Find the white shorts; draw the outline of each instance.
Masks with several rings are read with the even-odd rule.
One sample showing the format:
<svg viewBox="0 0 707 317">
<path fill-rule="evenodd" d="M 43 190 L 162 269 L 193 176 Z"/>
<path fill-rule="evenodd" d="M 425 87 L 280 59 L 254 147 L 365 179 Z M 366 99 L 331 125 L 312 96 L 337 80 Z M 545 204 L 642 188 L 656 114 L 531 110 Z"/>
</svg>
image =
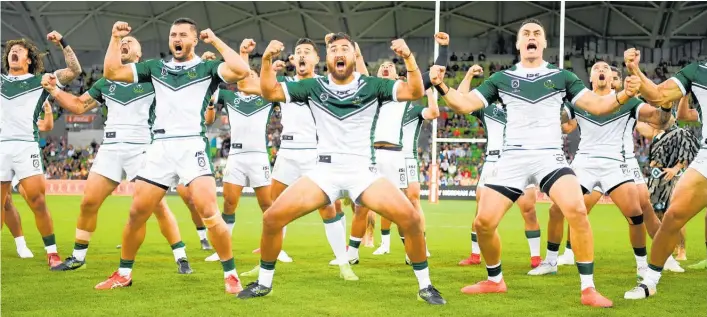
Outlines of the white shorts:
<svg viewBox="0 0 707 317">
<path fill-rule="evenodd" d="M 487 180 L 490 176 L 495 168 L 497 161 L 495 161 L 499 158 L 495 158 L 497 159 L 493 161 L 488 161 L 484 162 L 484 163 L 481 170 L 481 174 L 479 178 L 479 180 L 477 184 L 477 188 L 479 188 L 484 187 Z M 525 189 L 531 189 L 536 187 L 536 183 L 531 183 L 526 186 Z"/>
<path fill-rule="evenodd" d="M 632 176 L 635 184 L 645 184 L 646 182 L 638 162 L 636 158 L 634 157 L 635 158 L 630 158 L 625 160 L 625 161 Z"/>
<path fill-rule="evenodd" d="M 571 172 L 571 171 L 562 150 L 510 150 L 503 153 L 492 169 L 488 169 L 491 174 L 485 179 L 484 185 L 487 187 L 492 184 L 498 190 L 506 191 L 506 193 L 501 193 L 509 197 L 522 195 L 524 189 L 532 185 L 539 184 L 542 191 L 547 193 L 554 182 L 560 177 Z"/>
<path fill-rule="evenodd" d="M 701 149 L 700 149 L 696 156 L 689 166 L 689 168 L 691 168 L 697 171 L 701 174 L 706 178 L 707 178 L 707 149 L 703 148 Z"/>
<path fill-rule="evenodd" d="M 212 163 L 208 155 L 208 144 L 205 138 L 196 137 L 188 138 L 168 139 L 154 140 L 152 144 L 148 146 L 146 156 L 144 167 L 138 172 L 138 179 L 140 179 L 167 190 L 171 187 L 177 185 L 181 178 L 183 183 L 187 185 L 196 178 L 202 176 L 209 176 L 213 175 L 213 168 Z"/>
<path fill-rule="evenodd" d="M 328 196 L 330 204 L 343 197 L 348 197 L 355 203 L 360 205 L 358 200 L 361 194 L 373 183 L 383 176 L 377 172 L 376 167 L 366 160 L 359 157 L 352 158 L 347 155 L 338 154 L 333 156 L 325 155 L 320 155 L 315 169 L 305 175 L 309 178 Z"/>
<path fill-rule="evenodd" d="M 400 189 L 406 189 L 408 186 L 408 181 L 406 169 L 406 163 L 404 153 L 400 151 L 396 151 L 381 149 L 375 149 L 376 163 L 375 165 L 379 173 Z"/>
<path fill-rule="evenodd" d="M 0 144 L 0 182 L 11 182 L 14 177 L 20 180 L 33 176 L 44 174 L 42 160 L 39 146 L 37 142 L 17 141 L 2 141 Z"/>
<path fill-rule="evenodd" d="M 13 176 L 11 183 L 11 187 L 16 190 L 19 190 L 17 186 L 18 186 L 20 181 L 17 177 L 16 175 L 14 178 Z"/>
<path fill-rule="evenodd" d="M 115 143 L 113 144 L 106 144 L 101 146 L 96 156 L 90 171 L 92 173 L 96 173 L 118 183 L 122 181 L 123 171 L 128 181 L 132 181 L 143 167 L 145 163 L 147 148 L 151 145 L 147 144 L 133 144 Z"/>
<path fill-rule="evenodd" d="M 420 169 L 418 160 L 414 158 L 405 158 L 406 173 L 407 177 L 407 181 L 408 185 L 414 183 L 418 183 L 420 182 L 419 177 L 419 171 Z"/>
<path fill-rule="evenodd" d="M 226 166 L 224 170 L 223 182 L 246 187 L 257 188 L 271 185 L 271 173 L 268 153 L 242 153 L 229 155 Z"/>
<path fill-rule="evenodd" d="M 281 149 L 277 154 L 276 161 L 272 173 L 272 178 L 285 185 L 289 186 L 302 176 L 315 169 L 317 158 L 317 149 L 304 149 L 300 150 L 286 149 Z"/>
<path fill-rule="evenodd" d="M 633 176 L 627 163 L 605 158 L 588 157 L 581 155 L 577 155 L 572 163 L 572 168 L 575 172 L 582 187 L 585 193 L 591 193 L 591 190 L 597 190 L 603 194 L 609 194 L 612 190 L 625 183 L 629 182 L 633 182 Z"/>
</svg>

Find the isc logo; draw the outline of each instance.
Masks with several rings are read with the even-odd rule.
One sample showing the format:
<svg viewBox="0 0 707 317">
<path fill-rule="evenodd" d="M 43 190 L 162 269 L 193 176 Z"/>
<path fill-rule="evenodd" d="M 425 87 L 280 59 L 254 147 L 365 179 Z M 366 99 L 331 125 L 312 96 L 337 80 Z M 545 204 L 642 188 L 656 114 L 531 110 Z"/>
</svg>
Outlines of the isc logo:
<svg viewBox="0 0 707 317">
<path fill-rule="evenodd" d="M 203 151 L 198 151 L 197 153 L 196 151 L 195 157 L 204 156 L 205 156 L 205 152 Z"/>
<path fill-rule="evenodd" d="M 30 158 L 33 159 L 38 159 L 39 157 L 39 155 L 37 154 L 31 154 Z"/>
</svg>

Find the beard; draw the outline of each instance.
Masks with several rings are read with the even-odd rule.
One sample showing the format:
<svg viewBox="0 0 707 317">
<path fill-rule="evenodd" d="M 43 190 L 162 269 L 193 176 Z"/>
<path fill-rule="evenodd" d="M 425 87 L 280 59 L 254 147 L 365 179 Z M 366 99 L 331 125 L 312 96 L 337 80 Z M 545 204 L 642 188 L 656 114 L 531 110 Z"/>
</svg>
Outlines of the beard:
<svg viewBox="0 0 707 317">
<path fill-rule="evenodd" d="M 354 71 L 354 63 L 350 63 L 346 65 L 344 69 L 340 71 L 336 69 L 336 64 L 335 62 L 333 63 L 329 63 L 327 66 L 328 69 L 333 78 L 337 80 L 342 81 L 346 79 L 352 75 Z"/>
</svg>

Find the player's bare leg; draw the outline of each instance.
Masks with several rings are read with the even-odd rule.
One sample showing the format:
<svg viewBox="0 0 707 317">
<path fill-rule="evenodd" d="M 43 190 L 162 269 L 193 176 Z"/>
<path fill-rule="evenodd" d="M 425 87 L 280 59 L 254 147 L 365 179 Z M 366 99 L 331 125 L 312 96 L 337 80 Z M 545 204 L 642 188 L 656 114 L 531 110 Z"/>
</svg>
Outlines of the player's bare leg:
<svg viewBox="0 0 707 317">
<path fill-rule="evenodd" d="M 679 240 L 678 244 L 676 245 L 674 253 L 675 253 L 675 259 L 679 261 L 682 261 L 687 260 L 686 253 L 685 245 L 686 241 L 686 229 L 684 226 L 679 232 L 680 239 Z"/>
<path fill-rule="evenodd" d="M 369 211 L 366 215 L 366 227 L 362 242 L 365 248 L 366 247 L 370 248 L 374 247 L 374 240 L 375 220 L 376 216 L 374 212 L 369 210 Z"/>
<path fill-rule="evenodd" d="M 362 239 L 365 234 L 368 214 L 370 209 L 366 207 L 358 205 L 355 205 L 354 209 L 355 209 L 351 227 L 350 237 L 347 251 L 348 255 L 348 259 L 349 263 L 353 265 L 359 263 L 359 250 Z"/>
<path fill-rule="evenodd" d="M 707 259 L 705 259 L 695 264 L 688 266 L 688 268 L 693 269 L 707 269 Z M 705 245 L 707 248 L 707 212 L 705 215 L 705 228 L 704 226 L 705 234 Z M 666 271 L 667 269 L 667 262 L 666 264 Z"/>
<path fill-rule="evenodd" d="M 471 228 L 471 252 L 468 258 L 462 260 L 457 264 L 461 266 L 476 265 L 481 264 L 481 253 L 478 241 L 478 237 L 475 226 L 475 220 L 478 214 L 479 208 L 479 204 L 481 200 L 482 193 L 488 189 L 484 187 L 477 187 L 476 194 L 476 201 Z"/>
<path fill-rule="evenodd" d="M 384 217 L 380 217 L 381 239 L 381 243 L 379 248 L 373 252 L 373 255 L 381 255 L 390 253 L 390 232 L 392 225 L 391 221 Z M 401 235 L 401 239 L 404 245 L 404 236 Z"/>
<path fill-rule="evenodd" d="M 535 205 L 537 197 L 537 191 L 535 186 L 530 188 L 526 188 L 524 194 L 516 202 L 520 209 L 524 222 L 525 235 L 529 245 L 530 253 L 530 260 L 532 268 L 538 267 L 542 261 L 540 254 L 540 241 L 541 233 L 539 224 L 537 220 Z"/>
<path fill-rule="evenodd" d="M 326 236 L 336 258 L 328 263 L 332 266 L 341 266 L 343 264 L 348 264 L 350 259 L 348 255 L 346 237 L 346 233 L 347 227 L 345 215 L 342 209 L 342 205 L 341 200 L 336 200 L 334 204 L 330 204 L 319 209 L 319 213 L 324 222 Z M 347 280 L 358 280 L 358 277 L 350 270 L 350 266 L 344 266 L 340 276 Z M 353 236 L 353 227 L 356 220 L 354 211 L 354 216 L 352 224 L 352 238 Z M 354 264 L 358 264 L 358 259 L 356 256 L 356 260 Z M 343 257 L 337 257 L 338 254 Z"/>
<path fill-rule="evenodd" d="M 643 217 L 639 202 L 634 198 L 638 195 L 636 187 L 633 183 L 624 183 L 611 191 L 610 196 L 612 200 L 626 218 L 629 223 L 629 235 L 631 244 L 633 248 L 634 254 L 636 261 L 638 275 L 643 276 L 647 268 L 646 234 L 643 222 Z"/>
<path fill-rule="evenodd" d="M 190 211 L 191 219 L 195 226 L 199 237 L 202 250 L 213 250 L 207 238 L 207 231 L 202 218 L 199 215 L 191 199 L 188 189 L 183 185 L 179 184 L 176 189 L 178 194 L 184 203 Z"/>
<path fill-rule="evenodd" d="M 57 252 L 53 227 L 53 222 L 45 200 L 45 188 L 46 188 L 44 175 L 35 175 L 20 180 L 20 185 L 24 192 L 27 203 L 34 214 L 37 227 L 42 237 L 47 255 L 48 263 L 50 268 L 61 264 L 61 259 Z"/>
<path fill-rule="evenodd" d="M 409 201 L 412 203 L 413 207 L 417 210 L 420 215 L 423 229 L 423 233 L 426 240 L 426 217 L 422 208 L 420 198 L 420 182 L 408 182 L 408 188 L 404 189 L 404 192 Z M 429 250 L 425 251 L 428 258 L 430 255 Z"/>
<path fill-rule="evenodd" d="M 11 233 L 14 238 L 18 255 L 21 258 L 33 258 L 33 254 L 27 246 L 23 233 L 21 222 L 21 218 L 16 208 L 13 203 L 11 193 L 8 193 L 4 206 L 5 213 L 5 217 L 4 221 Z"/>
<path fill-rule="evenodd" d="M 9 197 L 10 197 L 11 193 L 11 182 L 7 181 L 9 182 L 0 182 L 0 228 L 1 230 L 5 222 L 6 212 L 6 202 Z"/>
<path fill-rule="evenodd" d="M 557 266 L 568 265 L 575 265 L 575 260 L 574 253 L 571 246 L 571 232 L 569 224 L 567 226 L 567 236 L 565 248 L 564 253 L 557 258 Z M 591 213 L 591 211 L 603 196 L 601 192 L 594 190 L 589 194 L 584 196 L 585 206 L 587 210 L 587 214 Z M 558 247 L 562 240 L 562 225 L 564 222 L 564 217 L 559 209 L 556 209 L 556 213 L 561 219 L 558 225 L 558 229 L 559 239 L 551 241 L 557 241 Z M 555 226 L 550 224 L 549 224 L 549 226 Z"/>
<path fill-rule="evenodd" d="M 707 204 L 707 178 L 694 168 L 688 168 L 678 182 L 674 190 L 671 200 L 670 205 L 663 218 L 662 223 L 652 243 L 650 259 L 647 273 L 639 286 L 625 293 L 625 299 L 639 299 L 648 297 L 656 293 L 656 288 L 661 276 L 662 266 L 672 253 L 679 240 L 679 232 L 689 220 L 699 213 Z"/>
<path fill-rule="evenodd" d="M 165 199 L 163 198 L 158 205 L 154 212 L 154 214 L 158 222 L 162 234 L 167 240 L 171 248 L 180 274 L 190 274 L 193 272 L 188 262 L 184 243 L 182 240 L 178 225 L 175 217 L 169 208 Z"/>
</svg>

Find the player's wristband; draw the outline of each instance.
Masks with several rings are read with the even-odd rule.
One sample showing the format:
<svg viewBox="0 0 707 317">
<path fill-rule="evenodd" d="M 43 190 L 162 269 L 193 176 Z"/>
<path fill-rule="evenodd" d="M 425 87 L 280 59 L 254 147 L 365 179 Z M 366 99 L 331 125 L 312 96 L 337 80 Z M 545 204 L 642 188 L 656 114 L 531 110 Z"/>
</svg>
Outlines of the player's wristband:
<svg viewBox="0 0 707 317">
<path fill-rule="evenodd" d="M 434 87 L 438 92 L 440 95 L 441 96 L 445 96 L 448 92 L 449 91 L 447 88 L 446 92 L 442 87 L 442 85 L 445 83 L 440 83 L 442 84 L 436 85 Z"/>
<path fill-rule="evenodd" d="M 64 48 L 65 48 L 69 46 L 69 45 L 64 39 L 63 37 L 60 41 L 59 41 L 63 49 Z"/>
</svg>

